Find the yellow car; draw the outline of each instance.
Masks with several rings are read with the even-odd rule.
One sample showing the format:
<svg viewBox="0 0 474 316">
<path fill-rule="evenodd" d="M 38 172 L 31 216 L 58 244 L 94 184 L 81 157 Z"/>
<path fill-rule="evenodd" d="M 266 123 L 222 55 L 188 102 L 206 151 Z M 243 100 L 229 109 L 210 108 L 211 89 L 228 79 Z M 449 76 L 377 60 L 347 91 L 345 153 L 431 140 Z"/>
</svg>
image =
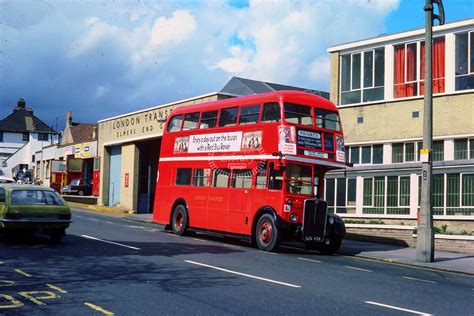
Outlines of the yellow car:
<svg viewBox="0 0 474 316">
<path fill-rule="evenodd" d="M 10 233 L 23 232 L 43 232 L 49 234 L 53 241 L 58 242 L 65 235 L 65 231 L 71 223 L 71 212 L 69 207 L 60 195 L 52 189 L 45 187 L 33 185 L 0 184 L 0 229 L 3 229 Z"/>
</svg>

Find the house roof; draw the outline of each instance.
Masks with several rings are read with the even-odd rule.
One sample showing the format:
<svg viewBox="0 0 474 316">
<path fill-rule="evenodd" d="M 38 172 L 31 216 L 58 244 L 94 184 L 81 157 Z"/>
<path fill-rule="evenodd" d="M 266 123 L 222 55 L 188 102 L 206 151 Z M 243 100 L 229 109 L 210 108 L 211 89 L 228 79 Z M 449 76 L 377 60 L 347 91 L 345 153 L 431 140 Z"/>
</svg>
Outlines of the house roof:
<svg viewBox="0 0 474 316">
<path fill-rule="evenodd" d="M 25 102 L 22 98 L 18 102 L 18 106 L 14 108 L 12 113 L 8 116 L 0 121 L 0 132 L 8 132 L 27 133 L 25 132 L 47 133 L 56 134 L 57 132 L 42 121 L 33 114 L 33 109 L 25 107 Z"/>
<path fill-rule="evenodd" d="M 78 123 L 73 122 L 69 128 L 70 128 L 71 135 L 74 143 L 80 143 L 89 141 L 94 140 L 93 135 L 93 131 L 94 127 L 98 127 L 98 124 L 94 124 Z"/>
<path fill-rule="evenodd" d="M 272 92 L 286 90 L 293 90 L 307 92 L 324 97 L 324 98 L 329 99 L 329 94 L 328 92 L 299 87 L 260 81 L 249 79 L 237 77 L 232 77 L 230 81 L 218 92 L 222 93 L 226 93 L 235 95 L 239 96 L 250 95 L 268 92 Z"/>
</svg>

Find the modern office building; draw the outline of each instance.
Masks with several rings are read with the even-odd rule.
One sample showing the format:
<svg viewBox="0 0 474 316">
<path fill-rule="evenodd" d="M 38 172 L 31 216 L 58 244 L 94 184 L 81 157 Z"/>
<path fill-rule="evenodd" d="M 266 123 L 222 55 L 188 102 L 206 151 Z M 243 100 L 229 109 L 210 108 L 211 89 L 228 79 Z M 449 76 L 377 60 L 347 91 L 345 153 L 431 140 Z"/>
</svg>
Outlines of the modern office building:
<svg viewBox="0 0 474 316">
<path fill-rule="evenodd" d="M 325 195 L 331 210 L 346 218 L 361 219 L 379 219 L 396 223 L 416 223 L 419 202 L 421 165 L 419 151 L 422 145 L 424 93 L 424 28 L 390 35 L 385 35 L 330 47 L 331 63 L 330 93 L 331 99 L 339 108 L 345 136 L 346 159 L 354 165 L 343 172 L 333 172 L 327 175 Z M 433 171 L 432 186 L 434 218 L 437 223 L 450 221 L 449 225 L 474 231 L 474 19 L 469 19 L 433 27 L 433 145 L 432 149 Z"/>
</svg>

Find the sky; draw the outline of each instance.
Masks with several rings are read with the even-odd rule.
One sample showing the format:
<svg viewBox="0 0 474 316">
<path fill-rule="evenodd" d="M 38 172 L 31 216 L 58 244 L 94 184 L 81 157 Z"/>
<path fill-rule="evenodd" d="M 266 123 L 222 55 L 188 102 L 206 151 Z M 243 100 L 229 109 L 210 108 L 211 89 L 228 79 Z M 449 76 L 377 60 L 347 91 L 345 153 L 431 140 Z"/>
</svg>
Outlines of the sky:
<svg viewBox="0 0 474 316">
<path fill-rule="evenodd" d="M 325 51 L 331 46 L 384 34 L 389 34 L 424 27 L 424 0 L 364 0 L 262 1 L 216 0 L 210 1 L 78 0 L 0 0 L 0 120 L 10 114 L 18 99 L 23 98 L 36 115 L 47 124 L 59 130 L 63 129 L 67 110 L 71 111 L 75 122 L 92 123 L 102 119 L 220 90 L 232 76 L 285 84 L 325 91 L 329 90 L 329 54 Z M 474 0 L 444 0 L 446 23 L 474 17 Z"/>
</svg>

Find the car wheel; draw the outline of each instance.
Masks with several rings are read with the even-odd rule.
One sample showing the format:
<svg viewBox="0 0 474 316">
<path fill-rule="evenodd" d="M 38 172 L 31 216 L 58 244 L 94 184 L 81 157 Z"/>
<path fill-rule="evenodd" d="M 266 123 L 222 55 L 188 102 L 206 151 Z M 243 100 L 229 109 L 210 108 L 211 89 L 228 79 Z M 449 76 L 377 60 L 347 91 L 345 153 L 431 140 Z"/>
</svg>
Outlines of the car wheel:
<svg viewBox="0 0 474 316">
<path fill-rule="evenodd" d="M 319 249 L 321 253 L 327 255 L 331 255 L 335 253 L 339 250 L 340 247 L 343 239 L 337 236 L 327 236 L 323 243 L 320 245 Z"/>
<path fill-rule="evenodd" d="M 258 221 L 256 228 L 255 234 L 256 242 L 259 248 L 264 251 L 271 251 L 275 249 L 278 245 L 279 237 L 279 232 L 276 226 L 274 217 L 270 214 L 264 214 Z"/>
<path fill-rule="evenodd" d="M 185 234 L 188 227 L 188 214 L 186 208 L 182 205 L 177 205 L 173 211 L 171 222 L 172 229 L 175 234 L 181 236 Z"/>
<path fill-rule="evenodd" d="M 84 196 L 84 191 L 83 190 L 79 190 L 78 193 L 78 195 L 83 196 Z"/>
</svg>

